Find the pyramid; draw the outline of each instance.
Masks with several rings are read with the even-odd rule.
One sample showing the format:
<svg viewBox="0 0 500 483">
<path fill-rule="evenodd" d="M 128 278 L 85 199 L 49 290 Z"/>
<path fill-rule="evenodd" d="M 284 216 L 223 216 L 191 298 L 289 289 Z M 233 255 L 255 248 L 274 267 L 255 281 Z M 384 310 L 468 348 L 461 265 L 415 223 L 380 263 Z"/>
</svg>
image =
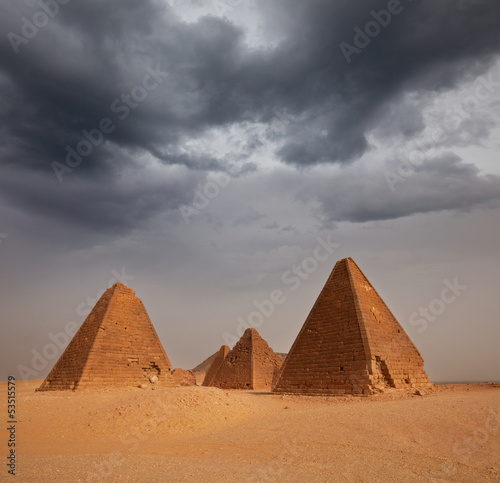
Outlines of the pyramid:
<svg viewBox="0 0 500 483">
<path fill-rule="evenodd" d="M 279 393 L 338 395 L 348 394 L 367 395 L 389 388 L 399 389 L 432 386 L 423 368 L 423 359 L 414 344 L 371 284 L 351 257 L 337 262 L 296 339 L 283 365 L 281 373 L 273 391 Z"/>
<path fill-rule="evenodd" d="M 260 336 L 256 329 L 250 328 L 244 332 L 241 338 L 227 355 L 209 385 L 225 389 L 261 389 L 270 388 L 275 381 L 282 364 L 282 358 L 276 354 Z"/>
<path fill-rule="evenodd" d="M 205 378 L 206 374 L 217 355 L 219 351 L 212 354 L 207 358 L 191 370 L 194 374 L 196 378 L 196 385 L 202 385 Z"/>
<path fill-rule="evenodd" d="M 210 386 L 214 378 L 221 366 L 230 350 L 227 345 L 223 345 L 216 354 L 215 357 L 206 373 L 202 386 Z"/>
<path fill-rule="evenodd" d="M 172 382 L 171 364 L 151 322 L 142 301 L 135 296 L 135 292 L 124 284 L 118 283 L 105 291 L 67 347 L 62 355 L 38 390 L 61 390 L 115 386 L 135 386 L 142 383 L 161 382 Z M 184 375 L 179 372 L 174 377 L 182 379 Z"/>
</svg>

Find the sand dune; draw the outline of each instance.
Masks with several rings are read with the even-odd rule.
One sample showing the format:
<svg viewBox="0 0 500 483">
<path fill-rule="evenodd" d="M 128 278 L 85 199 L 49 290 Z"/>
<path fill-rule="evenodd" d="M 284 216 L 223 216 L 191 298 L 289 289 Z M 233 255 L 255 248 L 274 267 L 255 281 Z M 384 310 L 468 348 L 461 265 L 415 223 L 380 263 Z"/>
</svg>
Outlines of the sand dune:
<svg viewBox="0 0 500 483">
<path fill-rule="evenodd" d="M 18 482 L 123 481 L 163 482 L 168 481 L 267 481 L 271 482 L 376 481 L 500 481 L 500 384 L 440 386 L 422 397 L 407 393 L 387 393 L 368 398 L 345 397 L 341 398 L 282 396 L 259 392 L 224 390 L 208 387 L 167 388 L 35 393 L 34 389 L 41 381 L 20 384 L 18 391 Z M 5 480 L 9 476 L 4 469 L 0 479 Z"/>
</svg>

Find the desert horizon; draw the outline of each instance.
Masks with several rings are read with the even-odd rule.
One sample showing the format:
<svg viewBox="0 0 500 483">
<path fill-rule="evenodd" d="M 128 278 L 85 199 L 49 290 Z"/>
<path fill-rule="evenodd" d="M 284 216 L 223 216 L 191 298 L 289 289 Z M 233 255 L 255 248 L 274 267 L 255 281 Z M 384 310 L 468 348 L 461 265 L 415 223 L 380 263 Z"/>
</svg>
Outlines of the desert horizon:
<svg viewBox="0 0 500 483">
<path fill-rule="evenodd" d="M 500 477 L 499 453 L 500 449 L 500 385 L 440 386 L 420 396 L 396 391 L 366 398 L 275 395 L 258 391 L 225 390 L 202 386 L 148 389 L 104 389 L 97 394 L 91 390 L 35 393 L 34 389 L 43 381 L 33 381 L 22 386 L 19 392 L 19 406 L 26 416 L 20 417 L 19 434 L 20 454 L 16 481 L 83 481 L 236 481 L 278 482 L 365 481 L 498 481 Z"/>
</svg>

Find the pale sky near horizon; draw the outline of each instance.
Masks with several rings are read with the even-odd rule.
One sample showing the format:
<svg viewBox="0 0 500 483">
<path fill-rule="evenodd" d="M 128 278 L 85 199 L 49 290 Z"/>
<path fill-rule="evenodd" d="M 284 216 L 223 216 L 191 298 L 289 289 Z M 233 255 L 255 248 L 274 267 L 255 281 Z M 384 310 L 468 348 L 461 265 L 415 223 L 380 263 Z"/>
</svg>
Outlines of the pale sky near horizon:
<svg viewBox="0 0 500 483">
<path fill-rule="evenodd" d="M 118 280 L 127 283 L 143 301 L 173 366 L 191 369 L 226 343 L 235 341 L 244 329 L 242 321 L 257 320 L 257 330 L 276 352 L 288 352 L 337 259 L 352 256 L 419 348 L 432 381 L 500 381 L 499 241 L 500 237 L 500 4 L 494 0 L 390 1 L 209 0 L 73 1 L 67 4 L 27 2 L 0 1 L 0 262 L 2 267 L 0 377 L 44 378 L 65 347 L 64 329 L 79 327 L 102 291 Z M 271 293 L 279 289 L 286 300 L 261 317 Z M 331 252 L 319 249 L 330 240 Z"/>
</svg>

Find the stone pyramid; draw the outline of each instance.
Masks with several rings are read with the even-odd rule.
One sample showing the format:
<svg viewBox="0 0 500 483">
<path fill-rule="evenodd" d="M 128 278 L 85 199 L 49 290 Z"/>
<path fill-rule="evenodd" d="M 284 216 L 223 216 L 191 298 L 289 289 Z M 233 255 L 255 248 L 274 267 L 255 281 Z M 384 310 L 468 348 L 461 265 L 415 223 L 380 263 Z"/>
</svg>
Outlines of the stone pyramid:
<svg viewBox="0 0 500 483">
<path fill-rule="evenodd" d="M 279 379 L 272 391 L 280 393 L 339 395 L 345 394 L 368 395 L 387 388 L 406 388 L 432 386 L 423 368 L 423 359 L 414 344 L 369 281 L 350 257 L 337 262 L 333 270 L 296 339 L 284 363 Z"/>
<path fill-rule="evenodd" d="M 260 336 L 254 328 L 248 328 L 241 338 L 227 355 L 210 383 L 211 386 L 227 389 L 231 388 L 236 389 L 261 389 L 270 388 L 275 381 L 282 364 L 282 358 L 276 354 Z"/>
<path fill-rule="evenodd" d="M 135 296 L 135 292 L 124 284 L 118 283 L 105 291 L 67 347 L 62 355 L 38 390 L 60 390 L 90 388 L 108 386 L 135 386 L 142 383 L 167 382 L 172 380 L 171 365 L 141 300 Z"/>
<path fill-rule="evenodd" d="M 216 354 L 216 355 L 206 374 L 202 386 L 211 386 L 211 384 L 230 350 L 227 345 L 223 345 Z"/>
</svg>

